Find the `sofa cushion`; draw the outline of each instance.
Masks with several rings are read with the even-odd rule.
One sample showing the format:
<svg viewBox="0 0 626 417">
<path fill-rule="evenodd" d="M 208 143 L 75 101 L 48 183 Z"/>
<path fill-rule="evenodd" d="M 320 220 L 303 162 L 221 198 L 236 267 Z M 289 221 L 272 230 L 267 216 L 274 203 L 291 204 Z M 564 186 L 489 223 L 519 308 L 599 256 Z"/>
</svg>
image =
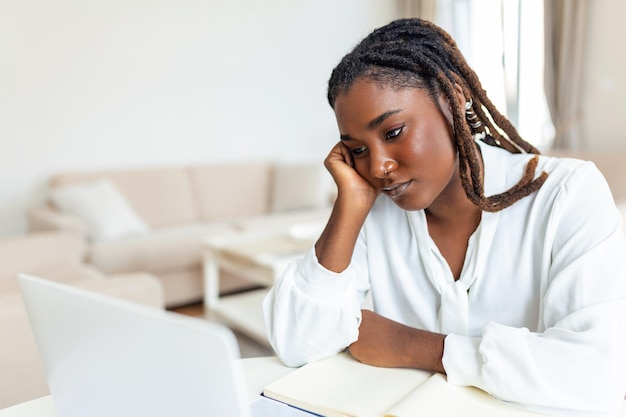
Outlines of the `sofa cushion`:
<svg viewBox="0 0 626 417">
<path fill-rule="evenodd" d="M 84 221 L 86 237 L 91 240 L 96 241 L 110 240 L 131 235 L 138 235 L 147 233 L 149 228 L 128 203 L 124 197 L 110 181 L 103 179 L 95 181 L 61 186 L 51 190 L 50 197 L 53 203 L 64 212 L 75 215 Z"/>
<path fill-rule="evenodd" d="M 53 188 L 68 184 L 73 184 L 101 179 L 107 179 L 113 183 L 137 213 L 150 227 L 157 228 L 198 222 L 198 216 L 194 198 L 187 171 L 183 168 L 174 167 L 96 172 L 80 172 L 59 174 L 52 179 L 51 184 Z"/>
<path fill-rule="evenodd" d="M 330 200 L 331 178 L 321 162 L 314 162 L 312 163 L 278 163 L 274 165 L 272 172 L 272 178 L 270 204 L 270 210 L 273 212 L 320 208 L 329 206 Z"/>
<path fill-rule="evenodd" d="M 223 218 L 265 214 L 269 209 L 269 196 L 271 168 L 271 164 L 263 162 L 250 162 L 248 163 L 236 163 L 195 166 L 189 168 L 191 182 L 197 202 L 201 220 L 205 222 Z"/>
<path fill-rule="evenodd" d="M 143 271 L 152 272 L 158 275 L 158 270 L 174 270 L 201 266 L 202 259 L 202 240 L 206 235 L 234 229 L 231 225 L 218 222 L 209 224 L 198 224 L 153 230 L 149 235 L 92 244 L 88 253 L 88 260 L 98 268 L 107 273 L 119 273 L 131 271 Z"/>
</svg>

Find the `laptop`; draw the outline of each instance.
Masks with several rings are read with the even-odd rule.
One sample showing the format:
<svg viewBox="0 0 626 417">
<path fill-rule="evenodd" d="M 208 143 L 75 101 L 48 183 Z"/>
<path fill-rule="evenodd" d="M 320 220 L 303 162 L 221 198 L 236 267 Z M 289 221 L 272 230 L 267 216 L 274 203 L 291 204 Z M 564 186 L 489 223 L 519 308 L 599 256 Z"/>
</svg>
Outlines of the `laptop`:
<svg viewBox="0 0 626 417">
<path fill-rule="evenodd" d="M 305 412 L 261 396 L 253 401 L 249 399 L 243 373 L 239 366 L 239 348 L 233 333 L 223 325 L 129 302 L 38 277 L 21 274 L 18 279 L 31 324 L 47 376 L 49 387 L 58 417 L 130 417 L 215 416 L 224 417 L 311 416 Z"/>
</svg>

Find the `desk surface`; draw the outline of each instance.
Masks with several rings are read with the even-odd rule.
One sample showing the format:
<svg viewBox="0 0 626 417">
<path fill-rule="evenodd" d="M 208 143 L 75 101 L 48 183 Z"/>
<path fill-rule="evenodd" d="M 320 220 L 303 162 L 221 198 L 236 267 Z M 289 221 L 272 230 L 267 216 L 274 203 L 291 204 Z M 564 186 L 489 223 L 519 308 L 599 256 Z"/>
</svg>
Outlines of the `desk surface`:
<svg viewBox="0 0 626 417">
<path fill-rule="evenodd" d="M 246 378 L 249 400 L 255 399 L 265 386 L 283 376 L 293 371 L 293 369 L 282 365 L 278 359 L 274 357 L 262 357 L 258 358 L 248 358 L 240 360 Z M 0 417 L 56 417 L 53 402 L 51 396 L 47 396 L 0 410 Z M 455 414 L 445 414 L 448 415 L 455 415 L 458 417 L 474 415 L 471 410 L 455 410 Z M 626 400 L 619 413 L 614 417 L 626 417 Z M 417 410 L 417 415 L 431 415 L 428 410 Z M 511 409 L 510 415 L 507 411 L 506 415 L 514 416 L 520 413 L 514 409 Z M 496 414 L 488 413 L 482 417 L 496 417 Z M 497 417 L 503 417 L 501 409 L 498 409 Z M 465 387 L 455 387 L 455 389 L 463 390 Z M 523 413 L 530 415 L 536 415 L 531 413 Z"/>
<path fill-rule="evenodd" d="M 248 395 L 251 400 L 255 399 L 262 391 L 265 386 L 283 376 L 293 371 L 293 368 L 289 368 L 281 364 L 277 358 L 273 357 L 260 357 L 258 358 L 248 358 L 240 360 L 246 379 L 248 391 Z M 51 395 L 40 398 L 0 410 L 0 417 L 56 417 L 53 403 Z"/>
</svg>

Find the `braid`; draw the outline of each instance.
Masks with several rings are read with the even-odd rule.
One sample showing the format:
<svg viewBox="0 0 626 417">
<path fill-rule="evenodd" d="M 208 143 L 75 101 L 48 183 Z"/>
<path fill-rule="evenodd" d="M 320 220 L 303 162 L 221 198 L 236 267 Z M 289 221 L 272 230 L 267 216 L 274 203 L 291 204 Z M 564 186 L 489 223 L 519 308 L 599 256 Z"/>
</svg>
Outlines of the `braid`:
<svg viewBox="0 0 626 417">
<path fill-rule="evenodd" d="M 452 111 L 454 141 L 459 154 L 459 169 L 462 185 L 469 199 L 482 210 L 492 212 L 501 210 L 539 189 L 548 176 L 544 171 L 534 180 L 538 159 L 537 155 L 528 162 L 525 173 L 517 184 L 503 193 L 485 197 L 480 151 L 474 140 L 474 134 L 480 134 L 488 144 L 503 148 L 513 153 L 521 152 L 539 154 L 536 148 L 522 139 L 510 121 L 498 111 L 486 94 L 476 74 L 469 66 L 450 35 L 430 22 L 416 18 L 396 20 L 385 26 L 375 30 L 342 59 L 332 73 L 329 81 L 327 98 L 332 108 L 338 95 L 346 93 L 357 79 L 369 79 L 382 85 L 387 85 L 393 88 L 419 88 L 424 90 L 436 104 L 441 93 L 447 97 Z M 458 104 L 456 85 L 460 86 L 465 96 L 473 101 L 472 108 L 482 125 L 481 131 L 472 131 L 465 117 L 465 109 Z"/>
</svg>

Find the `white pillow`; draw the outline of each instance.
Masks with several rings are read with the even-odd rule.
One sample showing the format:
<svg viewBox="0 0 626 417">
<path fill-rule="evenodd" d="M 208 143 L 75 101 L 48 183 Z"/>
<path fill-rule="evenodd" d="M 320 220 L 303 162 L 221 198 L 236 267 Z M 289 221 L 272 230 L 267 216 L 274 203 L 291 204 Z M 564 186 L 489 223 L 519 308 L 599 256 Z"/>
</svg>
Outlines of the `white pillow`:
<svg viewBox="0 0 626 417">
<path fill-rule="evenodd" d="M 93 182 L 61 186 L 51 190 L 50 197 L 53 203 L 62 211 L 78 216 L 85 222 L 87 238 L 93 241 L 104 241 L 134 235 L 145 234 L 149 229 L 148 225 L 141 219 L 111 182 L 107 180 L 100 180 Z"/>
<path fill-rule="evenodd" d="M 326 207 L 330 204 L 330 191 L 331 179 L 329 175 L 321 162 L 316 162 L 312 163 L 276 163 L 273 169 L 272 180 L 271 211 L 278 212 L 291 210 L 312 209 Z"/>
</svg>

